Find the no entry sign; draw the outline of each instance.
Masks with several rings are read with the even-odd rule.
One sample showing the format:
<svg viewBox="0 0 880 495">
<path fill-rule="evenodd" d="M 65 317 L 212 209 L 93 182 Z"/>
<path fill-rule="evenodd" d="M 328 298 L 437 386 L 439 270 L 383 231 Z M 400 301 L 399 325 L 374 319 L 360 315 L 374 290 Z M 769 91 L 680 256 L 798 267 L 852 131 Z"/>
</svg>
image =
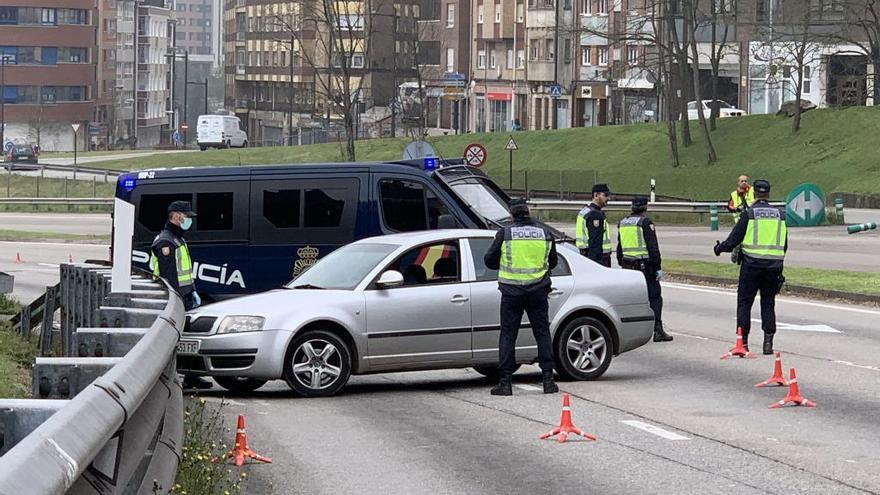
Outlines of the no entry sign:
<svg viewBox="0 0 880 495">
<path fill-rule="evenodd" d="M 487 156 L 485 148 L 481 144 L 475 143 L 471 143 L 465 149 L 464 156 L 465 162 L 469 165 L 476 167 L 480 167 L 485 163 Z"/>
</svg>

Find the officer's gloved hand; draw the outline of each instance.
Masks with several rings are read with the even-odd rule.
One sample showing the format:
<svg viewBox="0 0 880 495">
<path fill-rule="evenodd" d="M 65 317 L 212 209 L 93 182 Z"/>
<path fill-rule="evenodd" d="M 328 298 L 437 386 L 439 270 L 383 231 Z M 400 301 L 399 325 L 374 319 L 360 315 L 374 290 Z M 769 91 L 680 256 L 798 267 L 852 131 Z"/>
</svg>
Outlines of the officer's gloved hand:
<svg viewBox="0 0 880 495">
<path fill-rule="evenodd" d="M 720 241 L 717 241 L 716 239 L 716 243 L 713 249 L 716 256 L 720 256 L 722 251 L 721 250 L 721 246 Z"/>
<path fill-rule="evenodd" d="M 661 281 L 663 279 L 664 273 L 662 270 L 657 270 L 655 274 L 656 279 L 657 281 Z"/>
<path fill-rule="evenodd" d="M 201 306 L 201 299 L 197 292 L 195 290 L 192 294 L 194 304 L 193 307 L 194 308 Z"/>
</svg>

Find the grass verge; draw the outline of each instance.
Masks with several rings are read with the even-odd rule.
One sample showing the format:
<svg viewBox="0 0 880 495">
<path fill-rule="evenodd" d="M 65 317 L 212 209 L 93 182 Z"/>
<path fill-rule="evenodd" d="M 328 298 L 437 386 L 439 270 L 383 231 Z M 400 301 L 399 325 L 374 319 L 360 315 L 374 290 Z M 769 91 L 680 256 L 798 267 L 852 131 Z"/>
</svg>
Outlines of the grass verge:
<svg viewBox="0 0 880 495">
<path fill-rule="evenodd" d="M 209 404 L 202 398 L 186 397 L 184 413 L 184 435 L 182 453 L 174 486 L 169 493 L 181 495 L 214 495 L 218 494 L 231 495 L 242 493 L 242 485 L 246 478 L 246 474 L 238 468 L 232 468 L 223 461 L 230 448 L 223 439 L 235 433 L 221 424 L 225 419 L 222 412 L 224 404 L 215 405 Z"/>
<path fill-rule="evenodd" d="M 787 284 L 796 285 L 818 289 L 838 291 L 873 296 L 880 296 L 880 273 L 867 273 L 837 270 L 830 270 L 794 267 L 785 267 L 784 272 Z M 705 276 L 729 279 L 733 284 L 737 282 L 740 267 L 730 263 L 719 263 L 700 261 L 663 259 L 663 265 L 664 271 L 672 275 L 677 273 L 684 274 Z"/>
<path fill-rule="evenodd" d="M 30 396 L 31 386 L 31 372 L 33 361 L 37 351 L 36 342 L 28 342 L 12 331 L 8 322 L 4 321 L 0 323 L 0 398 L 26 398 Z"/>
<path fill-rule="evenodd" d="M 0 197 L 23 197 L 27 198 L 42 197 L 69 197 L 73 198 L 112 197 L 115 191 L 115 180 L 111 179 L 106 183 L 102 180 L 79 180 L 33 176 L 7 172 L 0 176 Z"/>
<path fill-rule="evenodd" d="M 102 234 L 98 235 L 92 234 L 79 234 L 52 232 L 37 232 L 0 229 L 0 241 L 18 241 L 41 242 L 56 242 L 79 243 L 109 242 L 110 238 L 110 234 Z"/>
</svg>

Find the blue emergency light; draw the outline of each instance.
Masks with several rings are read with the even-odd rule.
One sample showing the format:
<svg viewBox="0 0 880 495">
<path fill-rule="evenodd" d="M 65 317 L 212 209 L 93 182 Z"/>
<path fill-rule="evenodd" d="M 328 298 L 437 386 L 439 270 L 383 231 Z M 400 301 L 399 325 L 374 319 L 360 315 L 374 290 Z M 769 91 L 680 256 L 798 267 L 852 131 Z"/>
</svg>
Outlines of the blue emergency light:
<svg viewBox="0 0 880 495">
<path fill-rule="evenodd" d="M 426 171 L 432 171 L 438 169 L 438 163 L 436 157 L 425 157 L 423 160 L 423 169 Z"/>
<path fill-rule="evenodd" d="M 136 178 L 134 177 L 129 177 L 122 180 L 122 186 L 125 191 L 130 192 L 136 187 Z"/>
</svg>

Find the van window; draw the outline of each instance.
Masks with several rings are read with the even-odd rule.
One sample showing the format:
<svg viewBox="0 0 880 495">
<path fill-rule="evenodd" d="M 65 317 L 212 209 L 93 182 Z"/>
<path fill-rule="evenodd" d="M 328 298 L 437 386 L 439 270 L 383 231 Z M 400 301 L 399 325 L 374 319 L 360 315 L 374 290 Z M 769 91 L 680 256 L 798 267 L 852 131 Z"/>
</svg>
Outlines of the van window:
<svg viewBox="0 0 880 495">
<path fill-rule="evenodd" d="M 461 226 L 453 218 L 448 207 L 429 189 L 419 182 L 395 179 L 384 179 L 379 182 L 382 216 L 386 228 L 393 231 L 402 232 L 455 227 Z M 444 214 L 452 224 L 441 225 L 440 219 Z"/>
<path fill-rule="evenodd" d="M 197 206 L 196 229 L 202 231 L 232 230 L 233 226 L 233 192 L 212 192 L 210 193 L 198 193 L 196 202 Z"/>
<path fill-rule="evenodd" d="M 163 228 L 167 220 L 168 213 L 167 212 L 168 207 L 172 202 L 180 200 L 192 202 L 192 194 L 188 193 L 175 193 L 173 194 L 145 194 L 141 196 L 138 214 L 138 222 L 152 232 L 158 232 Z"/>
<path fill-rule="evenodd" d="M 343 198 L 344 196 L 344 190 L 334 189 L 308 189 L 305 191 L 304 206 L 304 222 L 306 228 L 339 227 L 345 202 Z"/>
<path fill-rule="evenodd" d="M 267 190 L 263 191 L 263 216 L 276 227 L 281 228 L 295 228 L 300 226 L 300 190 L 284 189 L 286 190 Z"/>
</svg>

